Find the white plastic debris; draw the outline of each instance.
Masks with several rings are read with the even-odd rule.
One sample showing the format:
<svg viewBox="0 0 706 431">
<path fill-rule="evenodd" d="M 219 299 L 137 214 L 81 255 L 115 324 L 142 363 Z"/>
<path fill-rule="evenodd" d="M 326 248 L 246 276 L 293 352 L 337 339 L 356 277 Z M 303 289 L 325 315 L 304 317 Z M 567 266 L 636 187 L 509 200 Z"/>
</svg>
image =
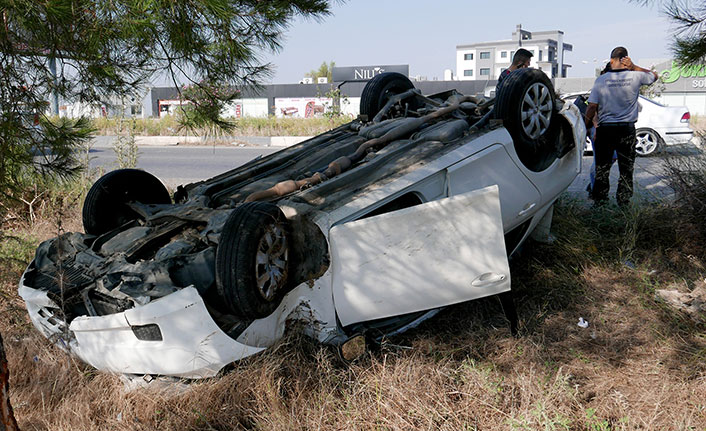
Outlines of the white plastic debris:
<svg viewBox="0 0 706 431">
<path fill-rule="evenodd" d="M 589 322 L 583 319 L 583 317 L 580 317 L 578 322 L 578 326 L 585 329 L 586 328 L 589 326 Z"/>
</svg>

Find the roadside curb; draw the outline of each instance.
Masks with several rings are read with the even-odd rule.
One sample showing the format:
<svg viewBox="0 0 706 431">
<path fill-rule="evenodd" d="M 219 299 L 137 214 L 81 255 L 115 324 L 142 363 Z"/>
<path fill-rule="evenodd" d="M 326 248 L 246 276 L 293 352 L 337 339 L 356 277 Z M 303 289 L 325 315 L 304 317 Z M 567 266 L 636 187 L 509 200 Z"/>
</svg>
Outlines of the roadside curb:
<svg viewBox="0 0 706 431">
<path fill-rule="evenodd" d="M 294 145 L 309 139 L 312 137 L 310 136 L 280 136 L 276 137 L 270 137 L 269 146 L 286 147 Z"/>
<path fill-rule="evenodd" d="M 187 144 L 191 143 L 200 142 L 202 138 L 195 136 L 135 136 L 135 141 L 136 145 L 141 146 L 173 146 L 183 144 Z"/>
</svg>

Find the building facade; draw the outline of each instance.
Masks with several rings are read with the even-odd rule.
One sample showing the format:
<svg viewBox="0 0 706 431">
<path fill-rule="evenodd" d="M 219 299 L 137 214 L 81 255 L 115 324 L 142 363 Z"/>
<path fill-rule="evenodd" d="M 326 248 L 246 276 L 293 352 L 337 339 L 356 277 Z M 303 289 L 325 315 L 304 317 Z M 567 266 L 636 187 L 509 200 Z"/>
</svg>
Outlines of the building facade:
<svg viewBox="0 0 706 431">
<path fill-rule="evenodd" d="M 523 30 L 520 23 L 512 34 L 512 40 L 497 41 L 460 45 L 456 46 L 456 74 L 458 80 L 496 80 L 502 71 L 510 66 L 514 53 L 520 48 L 526 49 L 534 54 L 531 60 L 530 67 L 541 69 L 551 78 L 563 78 L 567 76 L 567 72 L 570 65 L 565 63 L 565 52 L 573 50 L 572 45 L 564 42 L 564 33 L 560 30 L 533 32 Z"/>
<path fill-rule="evenodd" d="M 343 75 L 339 81 L 323 84 L 277 84 L 243 89 L 240 99 L 234 100 L 221 115 L 232 118 L 249 117 L 283 117 L 302 118 L 323 116 L 335 108 L 341 113 L 354 117 L 358 115 L 361 96 L 367 82 L 363 79 L 348 80 L 351 76 Z M 654 86 L 651 98 L 666 105 L 688 107 L 692 115 L 706 115 L 706 65 L 700 64 L 681 66 L 669 59 L 656 59 L 637 62 L 645 67 L 652 67 L 661 75 L 661 83 Z M 147 90 L 142 100 L 137 96 L 127 99 L 112 99 L 97 105 L 90 105 L 78 102 L 62 104 L 59 115 L 70 117 L 86 116 L 93 117 L 105 116 L 160 117 L 173 113 L 175 107 L 183 103 L 176 88 L 170 87 L 154 87 Z M 474 80 L 453 80 L 449 70 L 443 81 L 417 81 L 413 84 L 424 94 L 432 94 L 454 89 L 464 94 L 488 97 L 494 97 L 497 80 L 493 77 Z M 596 77 L 574 78 L 551 77 L 558 94 L 590 91 Z M 366 68 L 377 71 L 372 76 L 387 70 L 378 66 Z M 558 69 L 563 60 L 554 53 Z M 542 59 L 548 58 L 544 47 L 550 45 L 542 45 Z M 331 97 L 339 91 L 342 97 L 339 101 Z M 539 45 L 535 45 L 535 56 L 539 57 Z M 406 69 L 399 72 L 405 74 L 408 65 L 401 65 Z"/>
</svg>

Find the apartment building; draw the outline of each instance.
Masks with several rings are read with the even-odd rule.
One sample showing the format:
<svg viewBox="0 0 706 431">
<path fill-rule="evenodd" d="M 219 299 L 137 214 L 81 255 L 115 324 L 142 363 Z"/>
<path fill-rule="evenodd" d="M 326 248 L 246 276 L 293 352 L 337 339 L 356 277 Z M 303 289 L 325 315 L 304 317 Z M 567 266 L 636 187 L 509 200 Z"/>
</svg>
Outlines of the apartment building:
<svg viewBox="0 0 706 431">
<path fill-rule="evenodd" d="M 572 51 L 572 45 L 564 42 L 564 33 L 560 30 L 532 32 L 523 29 L 520 23 L 512 34 L 512 40 L 506 40 L 460 45 L 456 46 L 456 75 L 458 80 L 496 80 L 502 71 L 510 66 L 515 51 L 520 48 L 526 49 L 534 54 L 532 58 L 530 67 L 541 69 L 551 78 L 565 78 L 570 65 L 565 63 L 565 52 Z"/>
</svg>

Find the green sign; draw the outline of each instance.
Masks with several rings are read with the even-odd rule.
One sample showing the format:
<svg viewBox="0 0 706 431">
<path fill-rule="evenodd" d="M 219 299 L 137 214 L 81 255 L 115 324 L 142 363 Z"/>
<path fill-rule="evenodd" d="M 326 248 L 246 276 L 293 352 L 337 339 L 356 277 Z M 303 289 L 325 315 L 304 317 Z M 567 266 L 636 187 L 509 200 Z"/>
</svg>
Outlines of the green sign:
<svg viewBox="0 0 706 431">
<path fill-rule="evenodd" d="M 706 64 L 691 64 L 682 66 L 678 66 L 677 62 L 673 61 L 671 70 L 664 70 L 660 75 L 662 78 L 663 82 L 667 84 L 675 82 L 681 77 L 689 78 L 692 77 L 706 77 Z"/>
</svg>

